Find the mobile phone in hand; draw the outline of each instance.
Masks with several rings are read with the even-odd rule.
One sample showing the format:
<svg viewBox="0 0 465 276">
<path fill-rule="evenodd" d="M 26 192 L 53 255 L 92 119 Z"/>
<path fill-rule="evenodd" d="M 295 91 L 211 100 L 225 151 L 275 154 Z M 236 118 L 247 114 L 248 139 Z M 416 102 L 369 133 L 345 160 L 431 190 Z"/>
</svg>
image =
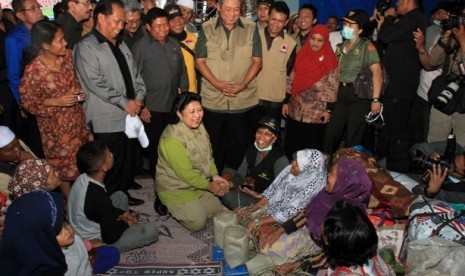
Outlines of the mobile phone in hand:
<svg viewBox="0 0 465 276">
<path fill-rule="evenodd" d="M 239 186 L 243 189 L 248 188 L 246 189 L 253 190 L 254 190 L 254 186 L 252 185 L 246 184 L 242 184 Z"/>
</svg>

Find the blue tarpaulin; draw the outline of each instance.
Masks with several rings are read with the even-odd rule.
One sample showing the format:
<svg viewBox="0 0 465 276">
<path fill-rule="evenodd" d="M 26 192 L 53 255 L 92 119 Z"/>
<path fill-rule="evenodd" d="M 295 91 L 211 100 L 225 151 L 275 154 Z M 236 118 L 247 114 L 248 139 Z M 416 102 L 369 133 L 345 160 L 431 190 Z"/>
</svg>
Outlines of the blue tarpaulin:
<svg viewBox="0 0 465 276">
<path fill-rule="evenodd" d="M 378 0 L 300 0 L 300 5 L 307 3 L 311 3 L 317 8 L 318 12 L 318 22 L 324 24 L 326 20 L 330 15 L 334 15 L 340 18 L 346 15 L 349 10 L 356 8 L 361 9 L 365 9 L 371 16 Z M 428 18 L 431 11 L 440 2 L 445 0 L 423 0 L 423 12 Z M 392 0 L 394 8 L 397 0 Z"/>
</svg>

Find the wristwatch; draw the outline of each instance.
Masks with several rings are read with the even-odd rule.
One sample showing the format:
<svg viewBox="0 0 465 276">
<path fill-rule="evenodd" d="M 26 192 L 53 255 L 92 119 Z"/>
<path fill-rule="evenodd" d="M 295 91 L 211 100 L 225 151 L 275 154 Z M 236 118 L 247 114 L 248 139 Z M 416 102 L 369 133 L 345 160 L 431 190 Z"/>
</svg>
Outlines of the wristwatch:
<svg viewBox="0 0 465 276">
<path fill-rule="evenodd" d="M 379 102 L 379 98 L 378 97 L 374 97 L 373 99 L 372 97 L 372 102 L 374 103 L 378 103 Z"/>
<path fill-rule="evenodd" d="M 258 228 L 260 227 L 260 224 L 259 219 L 255 219 L 255 227 Z"/>
</svg>

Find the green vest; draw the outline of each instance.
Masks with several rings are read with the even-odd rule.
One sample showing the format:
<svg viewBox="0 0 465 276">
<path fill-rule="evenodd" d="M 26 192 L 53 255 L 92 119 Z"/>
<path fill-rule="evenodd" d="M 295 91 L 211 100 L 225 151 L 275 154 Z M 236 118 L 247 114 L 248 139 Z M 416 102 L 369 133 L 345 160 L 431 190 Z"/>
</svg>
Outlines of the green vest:
<svg viewBox="0 0 465 276">
<path fill-rule="evenodd" d="M 186 149 L 188 156 L 191 161 L 193 169 L 203 176 L 207 179 L 212 176 L 211 171 L 212 150 L 208 134 L 203 124 L 196 130 L 194 131 L 181 122 L 176 124 L 167 126 L 160 137 L 160 141 L 167 138 L 174 138 L 181 142 Z M 176 175 L 172 168 L 178 164 L 170 164 L 167 159 L 159 149 L 159 156 L 156 169 L 157 173 L 155 183 L 157 192 L 175 192 L 181 190 L 185 191 L 190 190 L 195 193 L 199 193 L 199 197 L 203 194 L 204 190 L 200 190 L 185 183 Z"/>
<path fill-rule="evenodd" d="M 264 30 L 260 28 L 259 32 L 262 43 L 262 58 L 263 66 L 257 78 L 258 86 L 257 86 L 260 99 L 274 102 L 281 102 L 284 100 L 286 91 L 287 69 L 287 63 L 296 45 L 296 41 L 292 37 L 287 34 L 284 34 L 284 39 L 279 35 L 274 38 L 270 50 L 267 47 Z"/>
<path fill-rule="evenodd" d="M 240 19 L 244 27 L 237 26 L 231 30 L 228 41 L 226 33 L 221 25 L 216 29 L 218 18 L 212 19 L 203 24 L 203 30 L 207 40 L 206 44 L 207 52 L 206 62 L 209 69 L 218 80 L 239 83 L 243 82 L 246 75 L 252 63 L 253 36 L 255 29 L 255 24 L 247 19 L 241 17 Z M 256 79 L 248 84 L 248 88 L 238 94 L 233 98 L 227 97 L 219 91 L 203 78 L 202 81 L 202 105 L 207 109 L 220 111 L 237 110 L 247 109 L 258 104 L 258 95 L 256 89 Z"/>
</svg>

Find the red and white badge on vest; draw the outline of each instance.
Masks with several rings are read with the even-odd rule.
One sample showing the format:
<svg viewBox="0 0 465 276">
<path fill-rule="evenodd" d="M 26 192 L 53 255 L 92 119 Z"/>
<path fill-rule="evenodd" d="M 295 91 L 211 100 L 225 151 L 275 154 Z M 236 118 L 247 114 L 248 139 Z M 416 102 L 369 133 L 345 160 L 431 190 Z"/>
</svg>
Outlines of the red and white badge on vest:
<svg viewBox="0 0 465 276">
<path fill-rule="evenodd" d="M 194 46 L 194 41 L 192 40 L 185 40 L 184 43 L 186 46 Z"/>
<path fill-rule="evenodd" d="M 287 53 L 288 49 L 288 45 L 286 44 L 282 44 L 280 48 L 280 53 Z"/>
</svg>

